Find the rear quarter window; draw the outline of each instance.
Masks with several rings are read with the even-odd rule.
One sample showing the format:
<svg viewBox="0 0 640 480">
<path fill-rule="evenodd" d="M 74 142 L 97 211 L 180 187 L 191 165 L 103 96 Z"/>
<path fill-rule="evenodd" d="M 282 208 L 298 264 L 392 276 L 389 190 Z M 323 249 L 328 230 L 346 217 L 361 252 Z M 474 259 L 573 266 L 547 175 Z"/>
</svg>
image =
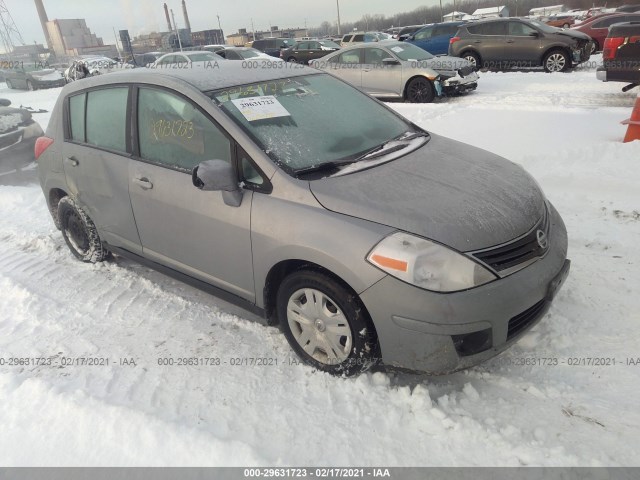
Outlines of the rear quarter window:
<svg viewBox="0 0 640 480">
<path fill-rule="evenodd" d="M 86 143 L 110 150 L 126 152 L 126 140 L 127 106 L 129 87 L 117 87 L 91 91 L 87 93 L 86 110 Z"/>
</svg>

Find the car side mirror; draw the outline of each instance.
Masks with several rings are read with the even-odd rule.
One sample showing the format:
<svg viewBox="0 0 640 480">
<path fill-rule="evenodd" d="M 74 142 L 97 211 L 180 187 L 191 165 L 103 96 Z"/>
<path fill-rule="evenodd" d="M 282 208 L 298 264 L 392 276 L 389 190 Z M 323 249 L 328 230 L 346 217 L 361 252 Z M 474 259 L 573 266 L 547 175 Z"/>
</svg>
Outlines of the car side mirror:
<svg viewBox="0 0 640 480">
<path fill-rule="evenodd" d="M 241 205 L 243 196 L 243 192 L 240 188 L 235 171 L 231 163 L 223 160 L 208 160 L 202 162 L 192 170 L 192 181 L 195 187 L 204 191 L 222 191 L 223 199 L 226 205 L 237 207 Z"/>
<path fill-rule="evenodd" d="M 390 58 L 384 58 L 382 61 L 383 65 L 390 66 L 395 65 L 399 65 L 400 63 L 399 61 L 393 58 L 389 57 Z"/>
</svg>

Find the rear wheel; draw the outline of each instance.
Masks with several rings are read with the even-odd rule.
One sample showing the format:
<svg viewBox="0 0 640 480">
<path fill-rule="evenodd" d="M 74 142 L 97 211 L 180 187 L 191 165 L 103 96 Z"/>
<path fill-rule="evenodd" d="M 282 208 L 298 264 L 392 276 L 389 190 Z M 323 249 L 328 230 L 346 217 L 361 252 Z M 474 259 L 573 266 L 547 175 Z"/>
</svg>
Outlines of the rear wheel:
<svg viewBox="0 0 640 480">
<path fill-rule="evenodd" d="M 591 55 L 595 54 L 596 52 L 600 50 L 597 40 L 593 39 L 592 45 L 591 48 Z"/>
<path fill-rule="evenodd" d="M 63 236 L 70 250 L 76 257 L 84 262 L 93 263 L 102 261 L 108 256 L 108 251 L 103 246 L 95 225 L 91 219 L 71 197 L 64 197 L 59 201 L 58 208 L 58 216 Z"/>
<path fill-rule="evenodd" d="M 475 70 L 479 70 L 481 66 L 481 63 L 480 58 L 476 53 L 472 52 L 468 51 L 470 52 L 465 52 L 460 56 L 464 59 L 471 63 Z"/>
<path fill-rule="evenodd" d="M 561 27 L 565 28 L 565 29 L 570 27 L 571 26 L 567 23 L 566 23 Z"/>
<path fill-rule="evenodd" d="M 418 77 L 411 80 L 406 87 L 406 94 L 405 96 L 407 101 L 413 103 L 432 103 L 435 97 L 435 89 L 431 81 L 423 77 Z"/>
<path fill-rule="evenodd" d="M 377 340 L 374 329 L 367 322 L 363 308 L 357 296 L 345 288 L 337 281 L 324 273 L 308 270 L 300 270 L 286 277 L 278 290 L 277 309 L 280 326 L 292 349 L 308 364 L 320 370 L 336 375 L 351 376 L 365 371 L 376 362 Z"/>
<path fill-rule="evenodd" d="M 298 63 L 296 58 L 294 57 L 289 57 L 287 61 L 290 63 Z"/>
<path fill-rule="evenodd" d="M 545 57 L 543 61 L 543 67 L 546 72 L 559 72 L 564 71 L 571 67 L 571 63 L 569 58 L 567 54 L 563 51 L 559 50 L 555 50 L 548 53 Z"/>
</svg>

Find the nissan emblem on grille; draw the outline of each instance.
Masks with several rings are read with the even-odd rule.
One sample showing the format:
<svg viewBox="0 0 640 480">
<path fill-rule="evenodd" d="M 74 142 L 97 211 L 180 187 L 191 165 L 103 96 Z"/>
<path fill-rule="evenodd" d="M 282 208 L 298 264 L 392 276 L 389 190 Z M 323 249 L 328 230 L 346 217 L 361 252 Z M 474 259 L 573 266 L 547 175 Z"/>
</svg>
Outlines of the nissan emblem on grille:
<svg viewBox="0 0 640 480">
<path fill-rule="evenodd" d="M 540 230 L 538 230 L 536 234 L 537 236 L 537 240 L 539 245 L 543 250 L 547 248 L 548 246 L 548 241 L 547 236 L 544 231 Z"/>
</svg>

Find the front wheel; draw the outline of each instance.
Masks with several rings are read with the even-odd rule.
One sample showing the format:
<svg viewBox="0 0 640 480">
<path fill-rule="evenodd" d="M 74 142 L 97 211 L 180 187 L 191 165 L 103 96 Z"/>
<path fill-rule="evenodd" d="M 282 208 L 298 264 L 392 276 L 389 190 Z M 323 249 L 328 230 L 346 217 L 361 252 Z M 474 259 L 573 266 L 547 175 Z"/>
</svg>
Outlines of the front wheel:
<svg viewBox="0 0 640 480">
<path fill-rule="evenodd" d="M 559 72 L 564 71 L 570 68 L 571 64 L 570 60 L 568 56 L 565 52 L 559 50 L 555 50 L 548 53 L 545 57 L 543 61 L 543 67 L 546 72 Z"/>
<path fill-rule="evenodd" d="M 298 63 L 296 58 L 294 57 L 289 57 L 287 61 L 290 63 Z"/>
<path fill-rule="evenodd" d="M 76 257 L 84 262 L 93 263 L 102 261 L 108 256 L 108 251 L 103 246 L 95 225 L 91 219 L 71 197 L 64 197 L 59 201 L 58 208 L 58 216 L 63 236 L 70 250 Z"/>
<path fill-rule="evenodd" d="M 433 83 L 429 80 L 423 77 L 419 77 L 411 80 L 406 87 L 406 101 L 413 103 L 432 103 L 435 97 L 435 89 Z"/>
<path fill-rule="evenodd" d="M 277 300 L 277 310 L 280 326 L 292 349 L 308 364 L 320 370 L 336 375 L 350 376 L 363 372 L 376 363 L 377 339 L 374 329 L 368 324 L 363 308 L 358 297 L 329 276 L 319 272 L 308 270 L 302 270 L 291 274 L 284 279 L 278 291 Z"/>
</svg>

